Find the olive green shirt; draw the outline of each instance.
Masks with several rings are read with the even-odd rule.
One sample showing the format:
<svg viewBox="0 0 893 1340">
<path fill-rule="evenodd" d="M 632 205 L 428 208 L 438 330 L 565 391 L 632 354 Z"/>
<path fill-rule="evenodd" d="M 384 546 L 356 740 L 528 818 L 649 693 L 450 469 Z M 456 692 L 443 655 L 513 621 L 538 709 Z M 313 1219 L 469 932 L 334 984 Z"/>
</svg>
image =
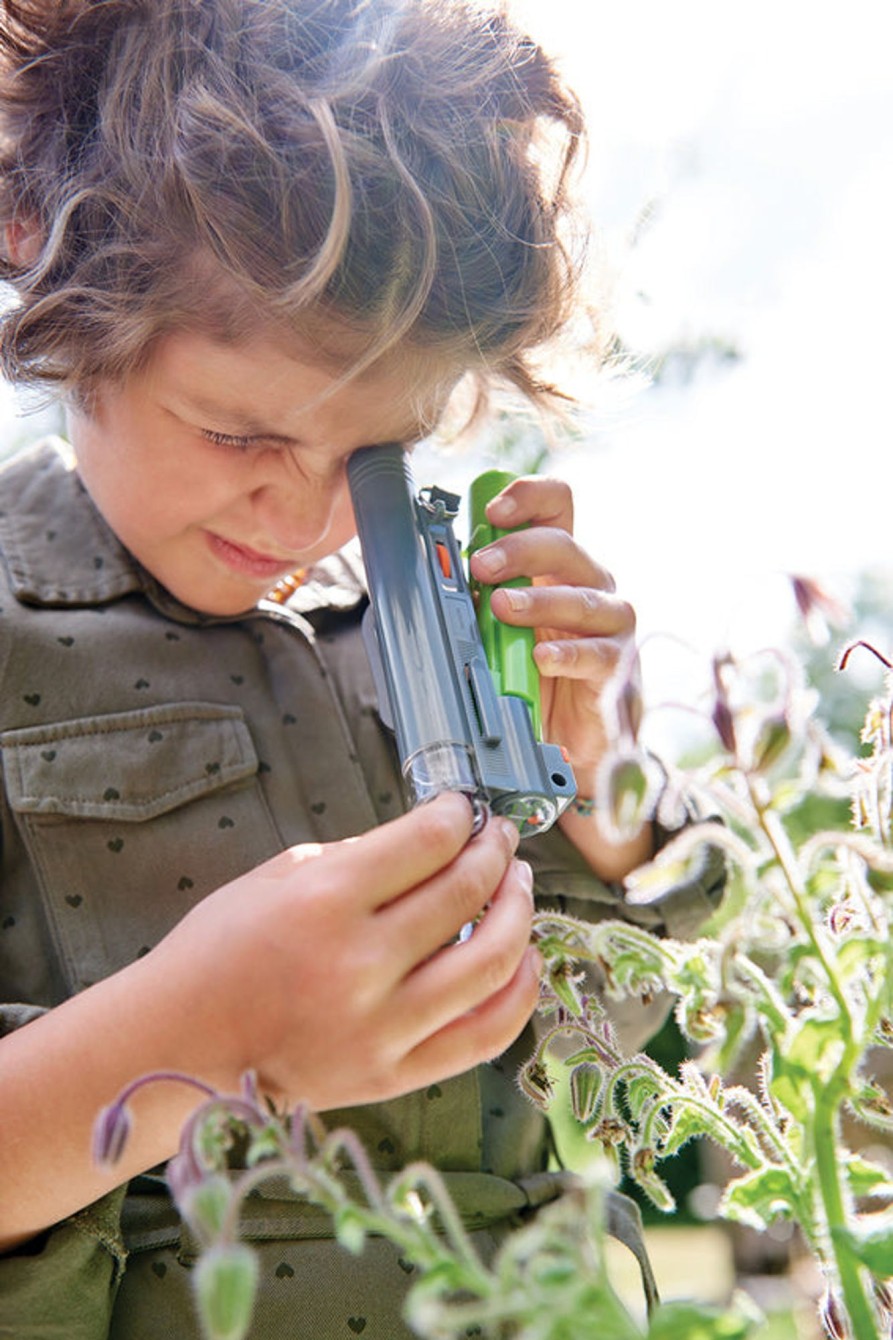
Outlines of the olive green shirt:
<svg viewBox="0 0 893 1340">
<path fill-rule="evenodd" d="M 317 567 L 285 607 L 267 601 L 240 618 L 209 618 L 179 603 L 134 562 L 94 509 L 60 443 L 45 443 L 15 458 L 0 474 L 0 1003 L 0 1031 L 7 1031 L 143 955 L 204 895 L 291 845 L 339 840 L 399 815 L 405 803 L 392 740 L 381 721 L 358 626 L 365 599 L 359 551 L 347 549 Z M 199 1336 L 188 1286 L 196 1248 L 179 1222 L 160 1176 L 146 1176 L 0 1261 L 0 1336 L 93 1340 Z M 530 1041 L 520 1041 L 511 1057 L 394 1101 L 326 1117 L 355 1127 L 382 1173 L 425 1158 L 446 1172 L 460 1209 L 485 1246 L 542 1193 L 542 1181 L 524 1182 L 546 1167 L 549 1146 L 544 1118 L 518 1094 L 513 1074 Z M 252 1201 L 245 1230 L 261 1246 L 261 1296 L 252 1337 L 376 1337 L 393 1340 L 406 1335 L 399 1308 L 412 1269 L 388 1243 L 377 1241 L 357 1260 L 333 1242 L 325 1216 L 276 1186 Z M 715 868 L 656 908 L 624 909 L 621 890 L 603 885 L 557 829 L 525 845 L 540 899 L 585 917 L 626 916 L 681 937 L 691 934 L 713 907 L 719 882 Z"/>
</svg>

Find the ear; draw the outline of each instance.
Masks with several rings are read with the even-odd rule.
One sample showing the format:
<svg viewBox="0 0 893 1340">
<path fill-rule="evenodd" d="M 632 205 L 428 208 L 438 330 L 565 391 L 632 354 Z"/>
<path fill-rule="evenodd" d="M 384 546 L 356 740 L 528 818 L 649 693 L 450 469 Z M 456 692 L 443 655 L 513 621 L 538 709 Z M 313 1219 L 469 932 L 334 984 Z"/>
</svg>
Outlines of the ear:
<svg viewBox="0 0 893 1340">
<path fill-rule="evenodd" d="M 39 256 L 43 240 L 36 220 L 32 215 L 25 218 L 16 218 L 6 225 L 4 232 L 5 248 L 6 255 L 13 265 L 24 269 L 35 263 Z"/>
</svg>

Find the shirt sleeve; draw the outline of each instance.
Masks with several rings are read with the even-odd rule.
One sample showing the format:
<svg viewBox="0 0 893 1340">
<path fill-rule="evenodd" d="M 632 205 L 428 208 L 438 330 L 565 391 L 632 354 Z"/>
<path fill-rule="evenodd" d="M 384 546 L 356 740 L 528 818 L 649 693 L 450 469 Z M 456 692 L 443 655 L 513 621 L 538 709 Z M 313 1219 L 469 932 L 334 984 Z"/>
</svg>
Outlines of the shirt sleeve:
<svg viewBox="0 0 893 1340">
<path fill-rule="evenodd" d="M 0 1255 L 0 1336 L 40 1336 L 42 1340 L 107 1340 L 117 1288 L 124 1269 L 126 1255 L 121 1230 L 121 1209 L 127 1186 L 122 1186 L 12 1251 Z M 27 1004 L 0 1005 L 0 1038 L 25 1025 L 45 1011 Z M 53 1176 L 53 1151 L 48 1149 L 45 1160 L 46 1176 Z"/>
</svg>

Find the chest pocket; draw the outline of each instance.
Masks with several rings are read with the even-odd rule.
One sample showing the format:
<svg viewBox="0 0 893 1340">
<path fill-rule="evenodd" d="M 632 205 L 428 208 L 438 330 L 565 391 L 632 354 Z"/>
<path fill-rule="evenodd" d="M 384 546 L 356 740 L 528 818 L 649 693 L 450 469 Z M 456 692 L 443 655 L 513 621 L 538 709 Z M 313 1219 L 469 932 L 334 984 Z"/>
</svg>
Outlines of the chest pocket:
<svg viewBox="0 0 893 1340">
<path fill-rule="evenodd" d="M 71 991 L 78 991 L 143 955 L 204 895 L 280 850 L 283 845 L 262 794 L 254 745 L 240 709 L 210 702 L 159 706 L 0 733 L 0 746 L 7 797 L 41 894 L 62 977 Z"/>
</svg>

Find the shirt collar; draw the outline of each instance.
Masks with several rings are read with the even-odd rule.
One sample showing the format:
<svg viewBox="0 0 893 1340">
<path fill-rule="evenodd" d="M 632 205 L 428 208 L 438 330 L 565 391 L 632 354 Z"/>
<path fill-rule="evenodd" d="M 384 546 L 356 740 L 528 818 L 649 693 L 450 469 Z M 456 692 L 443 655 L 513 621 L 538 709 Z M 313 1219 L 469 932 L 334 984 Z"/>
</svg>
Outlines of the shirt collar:
<svg viewBox="0 0 893 1340">
<path fill-rule="evenodd" d="M 70 451 L 60 439 L 51 438 L 16 456 L 0 477 L 0 538 L 14 595 L 24 603 L 61 607 L 105 604 L 142 588 L 136 564 L 93 506 L 74 468 Z"/>
</svg>

